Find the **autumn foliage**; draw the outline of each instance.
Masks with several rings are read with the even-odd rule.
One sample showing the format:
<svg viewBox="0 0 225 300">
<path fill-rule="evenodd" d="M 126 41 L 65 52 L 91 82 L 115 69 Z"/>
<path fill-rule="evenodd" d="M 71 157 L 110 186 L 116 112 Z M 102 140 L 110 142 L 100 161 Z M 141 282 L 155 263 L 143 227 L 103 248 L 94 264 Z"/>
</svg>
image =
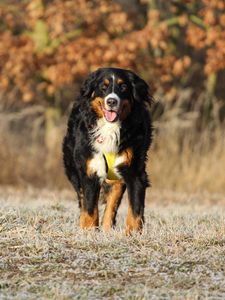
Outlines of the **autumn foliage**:
<svg viewBox="0 0 225 300">
<path fill-rule="evenodd" d="M 142 75 L 150 84 L 155 94 L 155 99 L 160 98 L 164 107 L 171 107 L 180 102 L 184 103 L 184 111 L 191 111 L 197 108 L 201 113 L 213 105 L 205 107 L 206 102 L 216 103 L 217 114 L 221 116 L 221 110 L 224 106 L 224 85 L 221 80 L 225 77 L 225 4 L 224 0 L 176 1 L 164 1 L 142 0 L 138 1 L 78 0 L 54 0 L 50 1 L 38 0 L 22 1 L 11 0 L 0 2 L 0 100 L 4 108 L 16 108 L 34 104 L 58 107 L 62 113 L 68 105 L 75 91 L 88 73 L 101 66 L 113 66 L 132 69 Z"/>
</svg>

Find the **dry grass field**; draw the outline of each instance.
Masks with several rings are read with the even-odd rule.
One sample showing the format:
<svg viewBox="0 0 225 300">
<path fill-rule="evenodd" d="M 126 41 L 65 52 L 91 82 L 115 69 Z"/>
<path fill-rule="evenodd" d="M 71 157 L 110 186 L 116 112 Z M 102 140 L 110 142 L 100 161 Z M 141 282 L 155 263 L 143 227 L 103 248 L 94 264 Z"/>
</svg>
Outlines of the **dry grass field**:
<svg viewBox="0 0 225 300">
<path fill-rule="evenodd" d="M 0 300 L 85 299 L 126 299 L 182 300 L 225 300 L 225 95 L 225 0 L 166 1 L 146 0 L 81 0 L 77 1 L 65 0 L 0 0 Z M 70 184 L 65 175 L 62 157 L 62 142 L 67 129 L 67 120 L 74 102 L 79 100 L 79 91 L 82 83 L 90 72 L 104 66 L 124 68 L 132 70 L 145 80 L 154 99 L 150 109 L 154 126 L 153 139 L 146 167 L 152 186 L 147 192 L 144 230 L 142 235 L 125 236 L 124 229 L 127 207 L 127 195 L 119 210 L 116 228 L 107 234 L 101 230 L 83 231 L 78 227 L 79 210 Z M 130 94 L 135 94 L 139 84 L 135 88 L 128 85 Z M 93 85 L 94 89 L 99 84 L 98 79 Z M 105 209 L 101 203 L 100 213 Z M 127 132 L 128 139 L 132 132 Z"/>
<path fill-rule="evenodd" d="M 115 230 L 107 234 L 100 231 L 96 232 L 82 232 L 78 227 L 78 210 L 71 191 L 65 190 L 60 192 L 44 190 L 15 190 L 8 188 L 0 191 L 0 299 L 225 299 L 225 197 L 220 194 L 188 194 L 175 192 L 151 190 L 147 194 L 146 217 L 146 223 L 143 235 L 124 236 L 123 226 L 126 210 L 126 198 L 119 211 L 118 222 Z"/>
</svg>

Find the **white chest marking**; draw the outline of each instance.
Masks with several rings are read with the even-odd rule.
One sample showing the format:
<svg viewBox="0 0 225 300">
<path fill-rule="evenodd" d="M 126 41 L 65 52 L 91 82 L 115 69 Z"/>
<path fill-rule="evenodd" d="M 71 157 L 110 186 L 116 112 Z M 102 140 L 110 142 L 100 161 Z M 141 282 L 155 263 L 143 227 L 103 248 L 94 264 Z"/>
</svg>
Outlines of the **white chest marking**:
<svg viewBox="0 0 225 300">
<path fill-rule="evenodd" d="M 91 160 L 89 164 L 89 171 L 94 174 L 95 173 L 101 180 L 102 182 L 106 177 L 107 176 L 106 169 L 106 165 L 105 160 L 102 154 L 98 153 L 94 155 L 94 156 Z"/>
<path fill-rule="evenodd" d="M 97 126 L 92 130 L 91 135 L 92 145 L 96 151 L 103 154 L 104 153 L 108 153 L 112 152 L 117 153 L 120 140 L 120 122 L 118 121 L 114 123 L 107 122 L 105 119 L 106 118 L 102 118 L 97 121 Z"/>
<path fill-rule="evenodd" d="M 107 177 L 107 170 L 106 161 L 102 153 L 96 153 L 90 161 L 89 164 L 89 170 L 91 176 L 91 174 L 95 174 L 100 178 L 101 184 Z M 126 158 L 125 159 L 124 155 L 121 155 L 116 157 L 114 164 L 114 165 L 110 167 L 112 168 L 114 173 L 116 174 L 118 178 L 121 178 L 121 176 L 117 169 L 118 166 L 123 164 L 124 163 Z"/>
</svg>

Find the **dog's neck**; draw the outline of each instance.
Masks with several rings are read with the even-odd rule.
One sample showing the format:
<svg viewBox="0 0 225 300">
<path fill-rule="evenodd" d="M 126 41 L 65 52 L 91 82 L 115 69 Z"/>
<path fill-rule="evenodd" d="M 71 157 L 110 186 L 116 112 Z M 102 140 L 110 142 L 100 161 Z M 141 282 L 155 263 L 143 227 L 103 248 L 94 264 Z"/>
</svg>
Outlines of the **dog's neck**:
<svg viewBox="0 0 225 300">
<path fill-rule="evenodd" d="M 111 123 L 106 121 L 104 117 L 102 118 L 97 120 L 97 125 L 90 129 L 91 143 L 93 147 L 96 151 L 104 154 L 105 153 L 118 153 L 118 150 L 120 142 L 120 130 L 121 126 L 120 121 L 115 122 Z"/>
</svg>

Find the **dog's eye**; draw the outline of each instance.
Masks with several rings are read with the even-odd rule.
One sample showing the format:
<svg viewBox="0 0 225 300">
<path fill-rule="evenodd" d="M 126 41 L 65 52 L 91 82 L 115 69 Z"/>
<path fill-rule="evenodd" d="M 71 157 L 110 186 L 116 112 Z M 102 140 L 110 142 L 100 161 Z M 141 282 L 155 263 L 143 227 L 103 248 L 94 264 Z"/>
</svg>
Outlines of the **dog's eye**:
<svg viewBox="0 0 225 300">
<path fill-rule="evenodd" d="M 106 84 L 102 83 L 103 84 L 99 84 L 101 85 L 99 86 L 102 91 L 106 91 L 108 87 Z"/>
<path fill-rule="evenodd" d="M 122 92 L 125 92 L 127 89 L 127 85 L 125 84 L 121 84 L 120 88 Z"/>
</svg>

